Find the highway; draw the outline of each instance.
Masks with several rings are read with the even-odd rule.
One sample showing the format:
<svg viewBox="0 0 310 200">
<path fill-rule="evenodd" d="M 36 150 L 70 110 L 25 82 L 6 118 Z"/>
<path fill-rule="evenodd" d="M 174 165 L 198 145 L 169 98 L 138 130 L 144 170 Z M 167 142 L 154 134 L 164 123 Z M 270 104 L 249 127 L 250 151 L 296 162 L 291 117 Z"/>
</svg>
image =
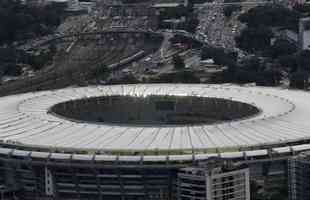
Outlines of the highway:
<svg viewBox="0 0 310 200">
<path fill-rule="evenodd" d="M 196 4 L 195 3 L 194 8 L 199 9 L 199 8 L 212 7 L 221 7 L 229 5 L 259 5 L 272 4 L 275 2 L 271 1 L 250 1 L 240 2 L 236 2 L 226 3 L 218 1 L 213 1 L 215 2 L 208 2 L 201 4 Z"/>
</svg>

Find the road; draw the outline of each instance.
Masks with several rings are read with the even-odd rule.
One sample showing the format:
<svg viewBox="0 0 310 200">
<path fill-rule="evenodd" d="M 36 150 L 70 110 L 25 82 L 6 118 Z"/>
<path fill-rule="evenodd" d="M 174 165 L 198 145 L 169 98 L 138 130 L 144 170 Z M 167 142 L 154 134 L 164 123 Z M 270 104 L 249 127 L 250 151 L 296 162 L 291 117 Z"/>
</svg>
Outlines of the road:
<svg viewBox="0 0 310 200">
<path fill-rule="evenodd" d="M 208 7 L 222 7 L 226 5 L 226 6 L 229 5 L 261 5 L 274 3 L 271 1 L 253 1 L 237 2 L 226 3 L 222 2 L 215 1 L 213 2 L 208 2 L 201 4 L 196 4 L 195 3 L 194 8 L 200 9 L 198 8 L 202 9 Z"/>
<path fill-rule="evenodd" d="M 223 14 L 223 6 L 207 6 L 202 9 L 199 9 L 198 16 L 199 14 L 200 23 L 197 32 L 203 33 L 207 35 L 207 37 L 208 43 L 214 46 L 223 47 L 225 48 L 234 47 L 234 41 L 229 38 L 228 36 L 225 20 L 226 22 L 225 17 Z M 224 0 L 215 0 L 213 4 L 220 4 L 224 3 Z"/>
<path fill-rule="evenodd" d="M 198 13 L 200 21 L 197 32 L 201 34 L 206 34 L 208 43 L 214 46 L 234 50 L 240 52 L 240 51 L 236 46 L 235 41 L 235 37 L 240 34 L 241 30 L 246 26 L 237 19 L 241 12 L 239 11 L 234 12 L 231 17 L 228 18 L 224 16 L 223 10 L 225 5 L 233 5 L 237 4 L 242 6 L 242 12 L 246 12 L 249 9 L 258 5 L 262 4 L 271 3 L 268 1 L 253 1 L 251 0 L 240 3 L 224 3 L 224 0 L 214 0 L 214 3 L 206 3 L 197 8 Z"/>
</svg>

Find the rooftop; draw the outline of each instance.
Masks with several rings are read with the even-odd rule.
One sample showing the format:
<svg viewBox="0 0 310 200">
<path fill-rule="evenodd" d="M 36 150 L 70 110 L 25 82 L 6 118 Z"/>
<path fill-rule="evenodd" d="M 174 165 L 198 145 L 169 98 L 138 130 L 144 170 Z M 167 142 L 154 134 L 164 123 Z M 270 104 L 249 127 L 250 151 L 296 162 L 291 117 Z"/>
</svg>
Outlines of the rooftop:
<svg viewBox="0 0 310 200">
<path fill-rule="evenodd" d="M 91 151 L 98 151 L 110 154 L 120 154 L 131 155 L 141 152 L 147 155 L 178 155 L 200 153 L 233 152 L 233 157 L 241 147 L 254 149 L 262 145 L 280 144 L 309 138 L 309 131 L 308 118 L 310 111 L 310 94 L 305 92 L 276 88 L 252 87 L 243 87 L 231 85 L 155 84 L 151 85 L 126 85 L 100 86 L 77 88 L 68 88 L 60 90 L 24 94 L 0 98 L 0 136 L 2 141 L 32 147 L 41 147 L 53 149 L 67 149 Z M 100 96 L 112 96 L 114 95 L 130 95 L 134 96 L 163 95 L 195 96 L 202 97 L 213 97 L 234 100 L 252 105 L 262 110 L 259 114 L 249 118 L 212 124 L 148 125 L 98 124 L 71 120 L 50 114 L 49 110 L 53 105 L 70 100 Z M 265 155 L 265 150 L 259 148 L 256 153 L 261 152 Z"/>
<path fill-rule="evenodd" d="M 159 3 L 152 6 L 155 8 L 172 8 L 177 7 L 181 5 L 180 3 Z"/>
</svg>

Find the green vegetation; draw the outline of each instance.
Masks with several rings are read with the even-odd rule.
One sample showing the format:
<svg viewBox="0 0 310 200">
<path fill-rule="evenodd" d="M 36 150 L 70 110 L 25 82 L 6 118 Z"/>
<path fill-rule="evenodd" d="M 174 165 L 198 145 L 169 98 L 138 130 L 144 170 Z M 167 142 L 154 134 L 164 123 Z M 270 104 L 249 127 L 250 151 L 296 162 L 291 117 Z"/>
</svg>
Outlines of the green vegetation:
<svg viewBox="0 0 310 200">
<path fill-rule="evenodd" d="M 56 49 L 54 49 L 54 45 L 51 45 L 50 48 L 46 49 L 47 50 L 38 51 L 38 53 L 34 54 L 27 55 L 27 60 L 23 63 L 28 64 L 32 67 L 32 69 L 37 70 L 41 70 L 44 66 L 48 64 L 52 64 L 53 58 L 53 57 L 56 53 Z"/>
<path fill-rule="evenodd" d="M 240 35 L 236 37 L 236 42 L 238 47 L 248 52 L 253 53 L 259 51 L 263 51 L 261 52 L 267 51 L 270 47 L 271 38 L 273 37 L 273 33 L 269 27 L 262 25 L 257 26 L 259 27 L 250 27 L 243 29 Z"/>
<path fill-rule="evenodd" d="M 310 5 L 308 4 L 296 4 L 294 8 L 294 10 L 302 14 L 303 17 L 309 17 L 310 15 Z"/>
<path fill-rule="evenodd" d="M 173 64 L 175 69 L 177 70 L 184 69 L 185 67 L 184 59 L 183 58 L 182 59 L 180 55 L 176 55 L 174 56 L 173 57 Z"/>
<path fill-rule="evenodd" d="M 195 33 L 196 29 L 199 24 L 199 21 L 197 15 L 192 14 L 190 15 L 186 18 L 185 24 L 185 28 L 184 29 L 189 32 L 191 33 Z"/>
<path fill-rule="evenodd" d="M 287 55 L 295 50 L 289 44 L 282 41 L 278 41 L 275 46 L 271 47 L 271 39 L 274 35 L 272 30 L 273 28 L 282 29 L 288 29 L 293 31 L 298 32 L 298 25 L 299 19 L 302 15 L 301 13 L 295 10 L 291 10 L 283 6 L 279 5 L 266 5 L 252 8 L 247 12 L 239 16 L 239 20 L 248 26 L 244 29 L 243 29 L 240 35 L 236 37 L 236 42 L 238 47 L 250 53 L 261 53 L 267 55 L 270 53 L 270 49 L 278 52 L 275 53 L 274 57 L 278 56 L 277 53 L 282 54 L 282 52 L 279 52 L 279 46 L 283 49 L 289 46 Z"/>
<path fill-rule="evenodd" d="M 308 85 L 308 78 L 310 71 L 310 50 L 305 50 L 286 56 L 279 57 L 278 61 L 283 68 L 287 68 L 290 73 L 289 77 L 290 81 L 290 87 L 294 88 L 305 89 Z"/>
<path fill-rule="evenodd" d="M 230 17 L 231 17 L 234 12 L 239 11 L 241 10 L 241 6 L 235 5 L 227 5 L 229 6 L 225 6 L 223 9 L 223 10 L 225 17 L 229 18 Z"/>
<path fill-rule="evenodd" d="M 211 78 L 210 82 L 220 83 L 231 82 L 244 84 L 245 83 L 255 82 L 258 85 L 271 86 L 278 85 L 280 81 L 282 76 L 280 67 L 275 63 L 270 62 L 270 61 L 265 59 L 261 59 L 255 56 L 246 57 L 241 62 L 237 62 L 237 56 L 236 52 L 229 52 L 224 50 L 223 48 L 205 47 L 201 53 L 201 59 L 213 59 L 215 63 L 219 65 L 225 66 L 228 68 L 219 74 L 215 74 Z"/>
<path fill-rule="evenodd" d="M 116 78 L 112 79 L 108 81 L 108 84 L 133 84 L 140 83 L 140 80 L 136 79 L 138 78 L 132 74 L 129 74 L 122 77 L 118 78 Z"/>
<path fill-rule="evenodd" d="M 271 43 L 271 40 L 274 36 L 274 32 L 277 31 L 287 29 L 298 32 L 298 24 L 300 17 L 309 16 L 310 10 L 310 6 L 298 6 L 292 10 L 280 5 L 267 5 L 252 8 L 247 12 L 239 16 L 239 20 L 248 26 L 244 29 L 243 29 L 240 35 L 235 38 L 237 46 L 241 49 L 247 52 L 256 55 L 246 59 L 232 67 L 230 66 L 228 70 L 222 74 L 221 78 L 216 77 L 216 81 L 225 81 L 230 80 L 234 82 L 241 83 L 254 82 L 259 85 L 272 85 L 278 85 L 284 73 L 290 81 L 290 87 L 304 89 L 308 87 L 308 75 L 310 71 L 310 52 L 308 50 L 297 52 L 297 45 L 288 40 L 280 38 Z"/>
<path fill-rule="evenodd" d="M 289 41 L 284 39 L 277 39 L 271 47 L 270 50 L 269 55 L 273 58 L 277 58 L 285 56 L 291 55 L 297 52 L 297 48 L 296 45 Z"/>
<path fill-rule="evenodd" d="M 299 67 L 300 68 L 309 72 L 310 70 L 310 50 L 304 50 L 302 51 L 301 51 L 296 55 L 297 63 Z"/>
<path fill-rule="evenodd" d="M 240 11 L 242 7 L 239 5 L 228 5 L 223 8 L 223 12 L 226 18 L 227 16 L 227 18 L 231 17 L 234 12 L 239 11 Z M 240 0 L 224 0 L 224 3 L 231 3 L 240 2 Z"/>
<path fill-rule="evenodd" d="M 54 45 L 51 45 L 50 47 L 41 51 L 36 52 L 35 54 L 33 53 L 28 53 L 22 50 L 19 50 L 11 46 L 7 47 L 0 48 L 0 77 L 4 75 L 13 76 L 17 76 L 21 75 L 22 71 L 21 65 L 29 66 L 34 70 L 39 70 L 47 64 L 52 62 L 52 59 L 56 52 Z"/>
<path fill-rule="evenodd" d="M 207 46 L 203 48 L 201 52 L 201 58 L 202 60 L 209 59 L 213 59 L 215 63 L 215 64 L 219 65 L 228 66 L 232 66 L 236 65 L 237 59 L 237 53 L 232 51 L 228 51 L 223 48 L 217 48 L 209 46 Z"/>
<path fill-rule="evenodd" d="M 267 86 L 274 86 L 278 85 L 282 77 L 281 71 L 279 67 L 277 65 L 270 63 L 265 62 L 257 57 L 253 56 L 248 58 L 243 61 L 240 66 L 235 72 L 235 81 L 239 83 L 243 83 L 254 82 L 258 85 Z"/>
<path fill-rule="evenodd" d="M 290 87 L 295 88 L 301 89 L 305 89 L 307 85 L 308 79 L 308 73 L 304 71 L 300 70 L 297 71 L 292 73 L 291 74 L 289 78 L 290 78 Z"/>
<path fill-rule="evenodd" d="M 94 77 L 96 79 L 103 79 L 103 80 L 107 78 L 110 73 L 110 71 L 106 65 L 104 64 L 100 64 L 96 67 L 94 67 L 96 68 L 92 70 L 92 77 Z"/>
<path fill-rule="evenodd" d="M 264 191 L 262 186 L 258 184 L 255 180 L 251 180 L 250 183 L 250 192 L 251 200 L 287 200 L 288 198 L 288 186 L 286 182 L 287 181 L 281 182 L 279 182 L 276 187 L 276 188 L 271 191 Z"/>
<path fill-rule="evenodd" d="M 22 72 L 22 66 L 31 66 L 34 70 L 38 70 L 51 61 L 57 50 L 55 45 L 51 45 L 49 48 L 35 52 L 27 52 L 16 48 L 16 42 L 24 42 L 24 40 L 36 38 L 36 37 L 52 33 L 56 26 L 58 26 L 63 14 L 63 8 L 55 4 L 51 4 L 44 7 L 29 7 L 26 5 L 22 4 L 20 0 L 2 0 L 0 3 L 0 45 L 3 45 L 0 49 L 0 76 L 6 75 L 13 76 L 19 76 Z"/>
<path fill-rule="evenodd" d="M 49 5 L 43 8 L 31 7 L 22 4 L 20 0 L 0 0 L 0 44 L 10 44 L 14 42 L 31 38 L 38 36 L 44 35 L 52 32 L 53 28 L 59 24 L 63 13 L 63 8 L 59 7 L 54 4 Z"/>
<path fill-rule="evenodd" d="M 166 74 L 162 74 L 156 77 L 151 78 L 146 81 L 149 83 L 200 83 L 200 79 L 196 76 L 194 72 L 190 71 L 182 70 L 175 71 L 177 72 Z"/>
<path fill-rule="evenodd" d="M 257 28 L 262 26 L 273 27 L 283 28 L 292 30 L 297 31 L 298 29 L 298 23 L 300 16 L 301 18 L 301 13 L 298 12 L 294 10 L 291 10 L 283 6 L 279 5 L 265 5 L 263 6 L 258 6 L 251 9 L 247 12 L 239 16 L 239 20 L 244 23 L 246 23 L 248 27 Z"/>
</svg>

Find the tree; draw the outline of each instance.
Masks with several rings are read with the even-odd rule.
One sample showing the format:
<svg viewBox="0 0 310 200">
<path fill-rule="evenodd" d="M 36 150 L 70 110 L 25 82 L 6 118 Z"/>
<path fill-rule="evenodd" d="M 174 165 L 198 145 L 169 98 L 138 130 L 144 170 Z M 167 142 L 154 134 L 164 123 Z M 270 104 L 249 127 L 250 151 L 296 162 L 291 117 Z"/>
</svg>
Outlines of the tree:
<svg viewBox="0 0 310 200">
<path fill-rule="evenodd" d="M 308 4 L 297 4 L 294 6 L 294 10 L 303 14 L 303 16 L 309 16 L 310 14 L 310 5 Z"/>
<path fill-rule="evenodd" d="M 177 72 L 175 75 L 173 82 L 178 83 L 199 83 L 200 81 L 200 79 L 196 76 L 195 75 L 193 72 L 187 71 L 179 71 L 181 72 Z"/>
<path fill-rule="evenodd" d="M 201 52 L 201 58 L 202 60 L 209 59 L 213 59 L 215 63 L 215 64 L 227 66 L 234 66 L 237 60 L 237 56 L 238 56 L 237 52 L 232 51 L 228 51 L 223 48 L 216 48 L 208 46 L 206 47 L 204 47 Z"/>
<path fill-rule="evenodd" d="M 259 191 L 262 187 L 259 185 L 258 184 L 256 181 L 252 180 L 250 182 L 250 196 L 251 198 L 249 199 L 254 200 L 263 200 L 263 199 L 259 193 Z"/>
<path fill-rule="evenodd" d="M 241 35 L 236 37 L 236 42 L 239 48 L 240 48 L 251 53 L 253 53 L 257 51 L 266 51 L 269 47 L 270 49 L 270 43 L 271 39 L 273 36 L 271 29 L 266 26 L 262 26 L 258 27 L 248 27 L 242 30 Z"/>
<path fill-rule="evenodd" d="M 209 59 L 213 58 L 214 54 L 213 56 L 214 49 L 213 47 L 207 46 L 205 47 L 201 50 L 201 54 L 200 56 L 202 60 Z"/>
<path fill-rule="evenodd" d="M 30 56 L 28 60 L 28 64 L 35 70 L 40 70 L 50 61 L 51 61 L 54 55 L 49 51 L 42 51 L 38 53 L 38 54 Z"/>
<path fill-rule="evenodd" d="M 297 61 L 299 68 L 306 70 L 309 72 L 310 70 L 310 50 L 304 50 L 300 52 L 299 53 L 297 56 Z"/>
<path fill-rule="evenodd" d="M 122 77 L 114 79 L 109 80 L 108 84 L 133 84 L 140 83 L 140 82 L 133 74 L 130 74 L 126 75 Z"/>
<path fill-rule="evenodd" d="M 286 56 L 280 56 L 278 59 L 278 61 L 282 68 L 283 67 L 288 68 L 290 72 L 294 72 L 297 71 L 298 67 L 298 65 L 296 55 L 288 55 Z"/>
<path fill-rule="evenodd" d="M 241 10 L 241 6 L 237 5 L 227 5 L 229 6 L 225 6 L 223 9 L 223 12 L 225 16 L 226 17 L 228 18 L 232 16 L 233 12 L 240 10 Z"/>
<path fill-rule="evenodd" d="M 199 24 L 199 20 L 196 15 L 189 15 L 191 16 L 187 17 L 185 24 L 185 30 L 191 33 L 195 33 L 196 29 Z"/>
<path fill-rule="evenodd" d="M 187 8 L 187 12 L 189 13 L 193 13 L 194 11 L 194 4 L 193 0 L 188 0 L 187 3 L 188 1 Z"/>
<path fill-rule="evenodd" d="M 182 70 L 181 71 L 177 71 L 173 73 L 162 74 L 156 77 L 151 78 L 147 81 L 149 82 L 154 83 L 200 83 L 200 79 L 193 73 L 195 72 Z"/>
<path fill-rule="evenodd" d="M 280 70 L 271 68 L 273 69 L 267 69 L 259 73 L 258 74 L 256 77 L 256 81 L 255 81 L 257 85 L 268 86 L 274 86 L 279 85 L 279 83 L 282 77 Z"/>
<path fill-rule="evenodd" d="M 6 63 L 1 65 L 1 69 L 0 70 L 3 72 L 0 74 L 11 76 L 20 76 L 22 72 L 22 68 L 18 65 L 15 64 L 17 63 Z"/>
<path fill-rule="evenodd" d="M 301 70 L 299 70 L 291 74 L 289 78 L 290 78 L 290 87 L 295 88 L 301 89 L 305 89 L 307 85 L 308 81 L 308 73 L 305 72 Z"/>
<path fill-rule="evenodd" d="M 258 6 L 251 9 L 247 12 L 239 16 L 239 20 L 244 23 L 245 23 L 249 26 L 254 27 L 264 26 L 271 27 L 278 27 L 285 28 L 297 31 L 298 29 L 298 22 L 301 15 L 300 13 L 294 10 L 291 10 L 281 5 L 266 5 L 262 6 Z"/>
<path fill-rule="evenodd" d="M 253 56 L 245 58 L 242 62 L 242 68 L 247 71 L 256 72 L 264 71 L 263 70 L 263 66 L 261 66 L 260 61 L 260 59 L 259 58 L 255 56 Z"/>
<path fill-rule="evenodd" d="M 174 56 L 173 57 L 173 62 L 174 68 L 178 70 L 186 68 L 185 67 L 184 59 L 179 56 L 181 55 L 176 55 Z"/>
<path fill-rule="evenodd" d="M 37 35 L 40 35 L 48 33 L 56 26 L 60 23 L 63 13 L 64 8 L 56 6 L 58 4 L 52 4 L 47 6 L 43 8 L 35 7 L 31 7 L 21 3 L 21 1 L 15 0 L 0 0 L 0 44 L 10 44 L 15 41 L 19 40 L 28 39 Z"/>
<path fill-rule="evenodd" d="M 256 82 L 256 81 L 258 74 L 251 71 L 248 71 L 244 69 L 238 69 L 235 74 L 234 80 L 233 81 L 237 83 L 242 83 L 240 84 L 249 83 Z"/>
<path fill-rule="evenodd" d="M 105 64 L 101 64 L 99 65 L 92 70 L 92 72 L 91 76 L 95 78 L 101 78 L 105 79 L 109 74 L 110 71 Z"/>
<path fill-rule="evenodd" d="M 285 56 L 290 55 L 296 52 L 297 50 L 297 49 L 296 45 L 293 44 L 287 40 L 283 39 L 277 39 L 271 47 L 271 51 L 270 53 L 273 58 L 277 58 L 281 56 Z"/>
<path fill-rule="evenodd" d="M 278 85 L 282 77 L 282 73 L 277 64 L 272 63 L 265 59 L 261 59 L 255 56 L 247 57 L 240 63 L 235 63 L 231 65 L 225 70 L 221 74 L 217 74 L 216 76 L 211 77 L 211 80 L 214 80 L 218 82 L 233 82 L 241 84 L 254 82 L 258 85 L 269 86 L 273 86 Z"/>
<path fill-rule="evenodd" d="M 52 58 L 57 52 L 57 47 L 55 43 L 51 43 L 48 48 L 48 53 L 50 58 L 51 57 Z"/>
</svg>

